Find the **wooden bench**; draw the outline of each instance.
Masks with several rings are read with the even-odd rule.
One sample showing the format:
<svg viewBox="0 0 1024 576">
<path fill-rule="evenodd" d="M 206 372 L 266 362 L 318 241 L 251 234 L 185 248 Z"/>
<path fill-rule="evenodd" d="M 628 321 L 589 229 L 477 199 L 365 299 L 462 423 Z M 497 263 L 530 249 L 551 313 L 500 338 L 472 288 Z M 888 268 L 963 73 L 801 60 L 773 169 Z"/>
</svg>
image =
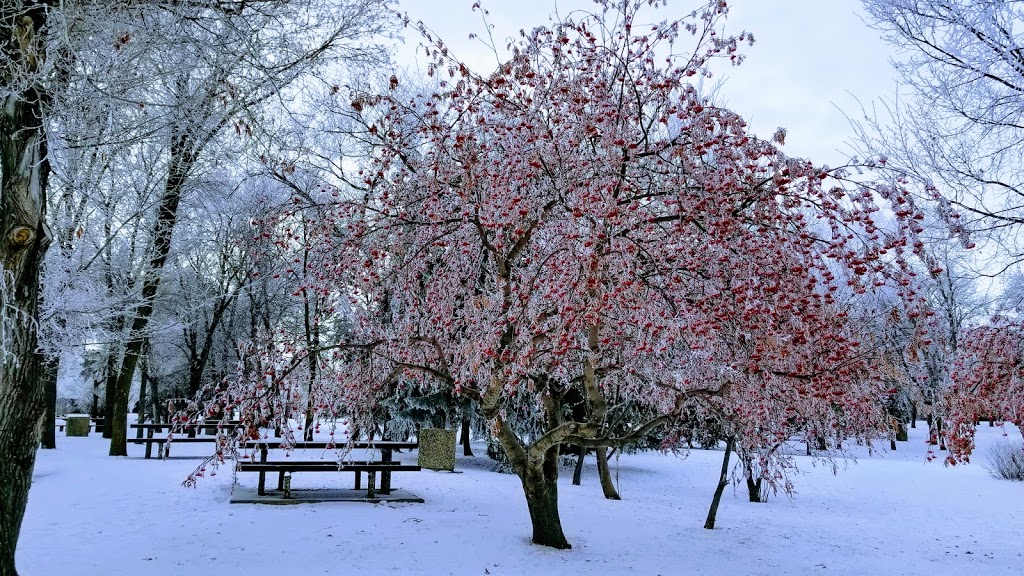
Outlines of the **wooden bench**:
<svg viewBox="0 0 1024 576">
<path fill-rule="evenodd" d="M 295 443 L 290 448 L 299 449 L 322 449 L 345 448 L 381 451 L 381 458 L 377 460 L 344 461 L 322 460 L 304 461 L 300 460 L 268 461 L 267 457 L 270 449 L 275 449 L 266 440 L 245 442 L 242 447 L 260 450 L 260 462 L 240 462 L 235 469 L 240 472 L 259 472 L 258 495 L 266 495 L 265 478 L 267 472 L 278 472 L 278 490 L 283 491 L 285 499 L 290 497 L 290 475 L 295 472 L 355 472 L 354 489 L 361 490 L 361 475 L 364 471 L 367 475 L 367 498 L 374 498 L 377 493 L 387 495 L 391 493 L 391 473 L 401 471 L 420 471 L 420 466 L 403 464 L 392 459 L 394 450 L 403 449 L 414 449 L 419 445 L 415 442 L 404 442 L 390 441 L 342 443 L 309 441 Z M 376 475 L 379 471 L 381 476 L 380 487 L 376 487 Z M 283 448 L 278 444 L 277 449 Z"/>
</svg>

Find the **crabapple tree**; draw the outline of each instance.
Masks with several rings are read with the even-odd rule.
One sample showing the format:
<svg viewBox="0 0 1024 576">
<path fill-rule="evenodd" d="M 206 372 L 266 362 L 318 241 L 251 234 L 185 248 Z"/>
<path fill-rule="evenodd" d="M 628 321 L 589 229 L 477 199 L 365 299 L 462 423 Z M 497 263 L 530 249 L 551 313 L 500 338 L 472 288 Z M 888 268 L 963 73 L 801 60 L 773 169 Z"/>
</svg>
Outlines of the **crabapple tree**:
<svg viewBox="0 0 1024 576">
<path fill-rule="evenodd" d="M 729 8 L 722 0 L 706 3 L 683 19 L 641 25 L 639 20 L 665 2 L 598 0 L 595 14 L 575 13 L 509 42 L 510 57 L 488 76 L 475 74 L 423 28 L 437 89 L 418 96 L 406 95 L 395 76 L 379 92 L 344 95 L 347 113 L 373 145 L 373 157 L 342 175 L 349 187 L 329 213 L 336 240 L 317 245 L 319 290 L 344 300 L 351 330 L 345 341 L 330 345 L 332 361 L 319 370 L 324 410 L 366 411 L 401 387 L 442 390 L 476 401 L 523 487 L 537 544 L 567 549 L 557 507 L 557 456 L 560 443 L 600 449 L 623 446 L 675 421 L 694 402 L 735 414 L 743 440 L 753 447 L 788 433 L 791 419 L 847 418 L 873 422 L 879 380 L 873 377 L 872 346 L 863 345 L 838 294 L 865 293 L 891 281 L 905 299 L 915 296 L 903 257 L 916 248 L 905 226 L 886 235 L 877 223 L 874 191 L 843 188 L 827 171 L 782 153 L 777 144 L 749 133 L 742 117 L 709 101 L 698 88 L 714 60 L 740 61 L 739 46 L 750 36 L 722 37 L 715 30 Z M 235 385 L 222 396 L 245 414 L 266 401 L 268 388 L 299 368 L 309 351 L 290 345 L 267 374 Z M 918 214 L 908 194 L 899 187 L 875 189 L 894 205 L 901 222 Z M 623 426 L 611 397 L 640 404 L 651 417 Z M 586 401 L 585 420 L 565 419 L 564 400 L 571 391 Z M 522 434 L 514 419 L 524 407 L 543 424 L 536 434 Z"/>
<path fill-rule="evenodd" d="M 996 317 L 986 324 L 969 328 L 962 334 L 958 351 L 951 375 L 952 385 L 946 396 L 948 426 L 946 433 L 949 452 L 946 461 L 951 464 L 968 461 L 974 446 L 973 441 L 976 423 L 980 417 L 1012 422 L 1024 433 L 1024 325 L 1017 319 L 1006 317 Z"/>
</svg>

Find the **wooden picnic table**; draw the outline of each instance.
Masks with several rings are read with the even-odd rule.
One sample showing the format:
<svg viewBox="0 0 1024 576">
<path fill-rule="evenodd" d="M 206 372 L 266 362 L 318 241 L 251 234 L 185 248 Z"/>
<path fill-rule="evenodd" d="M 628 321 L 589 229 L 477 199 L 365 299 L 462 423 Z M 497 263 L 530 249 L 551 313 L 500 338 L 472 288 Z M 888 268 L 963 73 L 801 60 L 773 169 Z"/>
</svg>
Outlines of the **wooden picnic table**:
<svg viewBox="0 0 1024 576">
<path fill-rule="evenodd" d="M 391 473 L 397 471 L 420 471 L 419 465 L 404 465 L 393 460 L 394 450 L 418 448 L 418 442 L 398 441 L 365 441 L 343 442 L 317 441 L 300 441 L 285 445 L 278 439 L 247 440 L 239 447 L 251 450 L 260 449 L 260 463 L 239 463 L 238 471 L 259 472 L 258 495 L 265 495 L 265 472 L 279 472 L 278 489 L 287 491 L 284 484 L 285 473 L 315 471 L 350 471 L 355 473 L 355 489 L 361 489 L 361 472 L 367 472 L 367 496 L 373 499 L 376 490 L 383 494 L 391 494 Z M 309 461 L 293 460 L 268 462 L 268 454 L 271 449 L 316 450 L 340 449 L 345 450 L 380 450 L 381 456 L 379 460 L 339 461 L 327 460 Z M 381 480 L 379 490 L 375 487 L 376 472 L 381 472 Z"/>
<path fill-rule="evenodd" d="M 137 430 L 141 433 L 145 429 L 146 437 L 129 438 L 128 442 L 134 444 L 145 444 L 145 459 L 151 459 L 152 447 L 155 443 L 160 446 L 159 459 L 163 458 L 165 452 L 162 448 L 169 440 L 167 436 L 155 437 L 153 432 L 161 432 L 165 430 L 169 433 L 175 430 L 185 435 L 191 429 L 216 433 L 219 427 L 228 428 L 234 425 L 230 422 L 224 423 L 217 421 L 205 421 L 201 423 L 141 423 L 131 424 L 130 428 Z M 218 441 L 217 436 L 190 437 L 182 435 L 170 441 L 178 443 L 213 443 Z"/>
</svg>

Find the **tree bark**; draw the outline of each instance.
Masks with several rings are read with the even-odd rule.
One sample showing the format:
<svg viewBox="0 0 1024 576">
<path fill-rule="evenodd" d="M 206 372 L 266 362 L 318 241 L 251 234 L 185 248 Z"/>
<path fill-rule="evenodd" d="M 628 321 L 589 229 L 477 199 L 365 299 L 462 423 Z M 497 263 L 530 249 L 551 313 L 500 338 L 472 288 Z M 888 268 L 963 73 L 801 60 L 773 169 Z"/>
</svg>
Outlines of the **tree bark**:
<svg viewBox="0 0 1024 576">
<path fill-rule="evenodd" d="M 152 418 L 154 423 L 164 421 L 161 417 L 162 413 L 160 404 L 158 380 L 150 374 L 149 378 L 152 409 Z"/>
<path fill-rule="evenodd" d="M 59 357 L 52 356 L 42 358 L 42 376 L 44 380 L 45 392 L 45 411 L 41 431 L 41 447 L 45 449 L 56 449 L 56 412 L 57 384 L 59 369 Z"/>
<path fill-rule="evenodd" d="M 714 494 L 704 527 L 707 529 L 714 529 L 718 509 L 722 495 L 728 483 L 728 471 L 729 461 L 734 444 L 734 438 L 730 437 L 727 442 L 718 484 Z"/>
<path fill-rule="evenodd" d="M 574 485 L 581 485 L 581 483 L 585 457 L 588 451 L 587 448 L 579 447 L 580 451 L 575 465 L 572 483 Z"/>
<path fill-rule="evenodd" d="M 147 393 L 147 388 L 149 381 L 149 352 L 150 348 L 148 338 L 143 347 L 144 354 L 140 371 L 140 391 L 138 403 L 137 418 L 137 423 L 145 423 Z M 143 430 L 140 427 L 137 431 L 137 438 L 141 438 Z"/>
<path fill-rule="evenodd" d="M 474 456 L 471 446 L 470 439 L 470 433 L 471 421 L 469 411 L 470 410 L 469 403 L 464 403 L 462 411 L 461 436 L 461 443 L 463 448 L 464 456 Z"/>
<path fill-rule="evenodd" d="M 0 576 L 16 576 L 15 551 L 28 497 L 40 434 L 40 424 L 45 408 L 45 388 L 37 346 L 39 271 L 49 240 L 45 225 L 46 195 L 49 172 L 43 116 L 45 94 L 35 77 L 40 60 L 46 55 L 40 40 L 47 15 L 47 6 L 34 2 L 17 2 L 14 10 L 6 8 L 0 16 L 0 34 L 6 39 L 0 47 L 11 66 L 0 71 L 0 83 L 4 88 L 0 97 L 0 243 L 0 362 Z M 19 79 L 11 78 L 12 67 Z"/>
<path fill-rule="evenodd" d="M 595 448 L 597 459 L 600 482 L 605 499 L 617 500 L 621 499 L 613 483 L 610 472 L 608 462 L 608 449 L 604 447 Z"/>
<path fill-rule="evenodd" d="M 558 549 L 567 549 L 571 548 L 562 530 L 558 508 L 557 487 L 557 458 L 546 458 L 541 470 L 537 470 L 532 467 L 520 475 L 530 514 L 533 529 L 532 542 L 539 545 L 548 546 Z"/>
<path fill-rule="evenodd" d="M 750 502 L 759 503 L 763 501 L 761 494 L 762 478 L 754 480 L 750 474 L 746 474 L 746 483 L 748 491 L 748 498 Z"/>
<path fill-rule="evenodd" d="M 909 441 L 908 429 L 906 423 L 902 422 L 897 422 L 896 426 L 895 437 L 895 441 Z"/>
<path fill-rule="evenodd" d="M 102 433 L 102 437 L 107 439 L 111 438 L 111 428 L 109 424 L 113 419 L 113 408 L 116 401 L 116 390 L 118 369 L 117 354 L 115 350 L 111 349 L 108 355 L 106 380 L 104 395 L 104 407 L 103 414 L 97 416 L 102 418 L 105 425 L 98 431 Z"/>
</svg>

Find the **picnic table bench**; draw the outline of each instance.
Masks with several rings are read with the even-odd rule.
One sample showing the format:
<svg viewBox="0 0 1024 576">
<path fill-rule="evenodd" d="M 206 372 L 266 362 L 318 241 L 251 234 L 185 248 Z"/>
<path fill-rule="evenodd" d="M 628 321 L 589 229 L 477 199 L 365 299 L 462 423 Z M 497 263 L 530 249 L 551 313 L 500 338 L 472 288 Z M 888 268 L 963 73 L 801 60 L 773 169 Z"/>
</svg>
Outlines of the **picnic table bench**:
<svg viewBox="0 0 1024 576">
<path fill-rule="evenodd" d="M 273 446 L 267 440 L 247 441 L 241 446 L 246 449 L 260 449 L 260 462 L 239 462 L 236 469 L 240 472 L 259 472 L 257 495 L 266 495 L 265 480 L 267 472 L 278 472 L 278 490 L 283 492 L 285 498 L 290 497 L 290 475 L 295 472 L 355 472 L 354 490 L 361 490 L 361 474 L 365 472 L 367 476 L 367 498 L 374 498 L 378 492 L 387 495 L 391 493 L 391 473 L 401 471 L 419 471 L 421 466 L 404 464 L 393 460 L 393 450 L 408 449 L 416 449 L 418 442 L 384 441 L 361 441 L 349 443 L 341 443 L 318 441 L 295 442 L 290 448 L 299 449 L 320 449 L 324 450 L 343 447 L 348 448 L 380 451 L 381 457 L 377 460 L 354 460 L 350 461 L 318 460 L 268 460 L 269 450 L 283 448 L 280 444 Z M 380 486 L 376 487 L 376 475 L 379 471 L 381 477 Z"/>
<path fill-rule="evenodd" d="M 164 444 L 170 441 L 174 443 L 215 443 L 219 439 L 215 436 L 189 437 L 184 435 L 175 437 L 171 440 L 166 436 L 154 437 L 154 432 L 162 432 L 166 429 L 169 433 L 175 429 L 186 434 L 191 429 L 195 429 L 201 432 L 216 433 L 219 427 L 230 427 L 231 423 L 217 422 L 190 423 L 186 424 L 176 423 L 151 423 L 131 424 L 130 427 L 141 432 L 146 430 L 146 437 L 129 438 L 128 442 L 134 444 L 145 444 L 145 459 L 151 459 L 152 447 L 155 443 L 160 446 L 159 458 L 163 458 L 166 451 L 162 449 Z"/>
</svg>

